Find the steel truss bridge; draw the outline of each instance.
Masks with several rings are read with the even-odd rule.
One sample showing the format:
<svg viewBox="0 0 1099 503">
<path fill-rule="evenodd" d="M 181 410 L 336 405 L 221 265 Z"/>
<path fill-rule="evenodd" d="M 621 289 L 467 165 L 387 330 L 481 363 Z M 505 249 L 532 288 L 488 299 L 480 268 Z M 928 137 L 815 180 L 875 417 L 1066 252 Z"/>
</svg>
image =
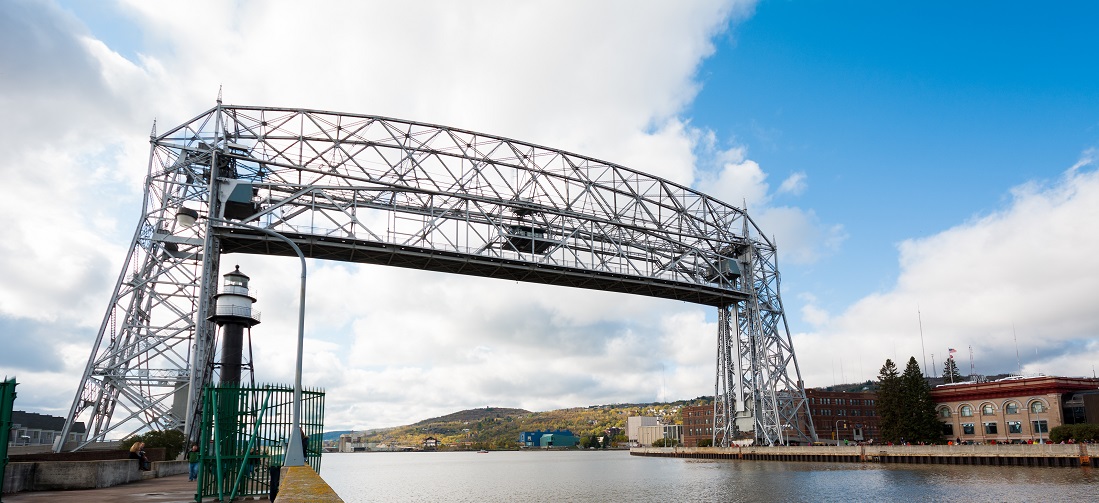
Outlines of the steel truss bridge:
<svg viewBox="0 0 1099 503">
<path fill-rule="evenodd" d="M 77 421 L 86 420 L 87 444 L 148 429 L 182 428 L 192 438 L 199 424 L 202 388 L 213 381 L 217 331 L 210 317 L 222 253 L 295 255 L 288 245 L 264 233 L 204 219 L 189 229 L 175 224 L 175 214 L 184 207 L 212 217 L 270 229 L 290 238 L 311 258 L 394 266 L 658 297 L 714 306 L 717 312 L 714 445 L 727 445 L 739 437 L 770 445 L 816 439 L 780 296 L 775 246 L 761 233 L 746 211 L 675 183 L 600 160 L 515 140 L 450 127 L 383 117 L 312 110 L 224 105 L 219 101 L 215 107 L 162 134 L 153 133 L 141 216 L 69 413 L 64 439 Z"/>
</svg>

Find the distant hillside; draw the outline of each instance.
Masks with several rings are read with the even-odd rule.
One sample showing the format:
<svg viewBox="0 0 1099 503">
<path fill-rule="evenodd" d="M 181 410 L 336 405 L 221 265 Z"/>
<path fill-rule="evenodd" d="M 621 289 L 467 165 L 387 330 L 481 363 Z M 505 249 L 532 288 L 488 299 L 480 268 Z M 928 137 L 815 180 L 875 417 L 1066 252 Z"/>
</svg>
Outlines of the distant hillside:
<svg viewBox="0 0 1099 503">
<path fill-rule="evenodd" d="M 487 408 L 471 409 L 457 412 L 444 416 L 428 419 L 415 423 L 410 426 L 419 426 L 428 425 L 434 423 L 481 421 L 482 419 L 512 416 L 521 416 L 533 414 L 532 412 L 522 409 L 485 407 Z"/>
<path fill-rule="evenodd" d="M 340 435 L 345 434 L 352 433 L 352 430 L 339 430 L 337 431 L 331 431 L 323 433 L 323 441 L 338 441 Z"/>
<path fill-rule="evenodd" d="M 643 415 L 660 417 L 667 424 L 681 424 L 679 409 L 686 405 L 700 405 L 712 403 L 710 397 L 700 397 L 695 399 L 666 403 L 601 405 L 540 412 L 533 412 L 522 409 L 492 407 L 464 410 L 443 416 L 420 421 L 415 424 L 367 432 L 366 441 L 380 444 L 419 447 L 428 436 L 438 439 L 443 449 L 513 449 L 518 447 L 517 441 L 520 433 L 526 431 L 568 429 L 582 439 L 592 436 L 603 436 L 606 429 L 615 428 L 625 429 L 627 417 Z M 623 431 L 616 441 L 625 442 L 625 436 Z"/>
<path fill-rule="evenodd" d="M 362 430 L 342 430 L 323 432 L 323 441 L 338 441 L 340 436 L 340 435 L 354 433 L 365 433 L 369 434 L 387 430 L 392 428 L 378 428 L 364 431 Z"/>
</svg>

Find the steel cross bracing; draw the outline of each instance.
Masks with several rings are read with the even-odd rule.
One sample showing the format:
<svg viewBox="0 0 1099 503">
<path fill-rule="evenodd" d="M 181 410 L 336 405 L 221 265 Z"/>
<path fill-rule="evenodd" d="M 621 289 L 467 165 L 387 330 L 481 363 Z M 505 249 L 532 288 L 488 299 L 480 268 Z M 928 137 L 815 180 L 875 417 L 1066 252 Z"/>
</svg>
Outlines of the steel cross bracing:
<svg viewBox="0 0 1099 503">
<path fill-rule="evenodd" d="M 286 244 L 263 233 L 210 222 L 186 229 L 176 227 L 174 215 L 183 206 L 214 217 L 265 227 L 289 237 L 311 258 L 378 264 L 653 296 L 727 308 L 736 306 L 738 333 L 719 334 L 719 378 L 728 383 L 719 398 L 745 412 L 757 412 L 757 436 L 770 441 L 789 427 L 805 431 L 788 412 L 805 408 L 804 392 L 786 372 L 797 369 L 778 295 L 774 248 L 743 210 L 678 184 L 593 158 L 513 140 L 449 127 L 374 116 L 309 110 L 221 105 L 153 138 L 143 211 L 124 270 L 102 324 L 65 428 L 86 417 L 89 442 L 149 428 L 188 428 L 198 419 L 201 387 L 211 382 L 216 341 L 214 325 L 206 320 L 216 288 L 221 253 L 294 254 Z M 736 356 L 739 366 L 722 365 L 722 351 Z"/>
</svg>

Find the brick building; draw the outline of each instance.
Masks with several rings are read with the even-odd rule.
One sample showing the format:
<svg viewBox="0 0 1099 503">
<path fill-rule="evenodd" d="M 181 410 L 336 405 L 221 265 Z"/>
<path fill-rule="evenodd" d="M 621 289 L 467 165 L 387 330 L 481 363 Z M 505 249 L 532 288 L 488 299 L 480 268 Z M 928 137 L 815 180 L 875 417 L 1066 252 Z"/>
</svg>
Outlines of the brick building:
<svg viewBox="0 0 1099 503">
<path fill-rule="evenodd" d="M 939 419 L 943 424 L 943 439 L 979 443 L 992 442 L 1013 443 L 1048 439 L 1049 430 L 1060 425 L 1088 421 L 1085 402 L 1095 403 L 1095 393 L 1099 388 L 1099 379 L 1044 376 L 1016 376 L 989 382 L 972 382 L 940 385 L 934 388 L 932 393 Z M 1091 415 L 1099 415 L 1098 410 Z"/>
<path fill-rule="evenodd" d="M 714 405 L 691 406 L 686 406 L 680 409 L 683 429 L 683 445 L 687 447 L 696 447 L 700 445 L 699 442 L 705 441 L 712 442 L 713 433 Z"/>
<path fill-rule="evenodd" d="M 859 392 L 833 391 L 818 388 L 805 390 L 814 427 L 821 442 L 832 443 L 841 443 L 845 440 L 859 442 L 880 438 L 879 417 L 876 410 L 876 393 L 867 391 Z"/>
</svg>

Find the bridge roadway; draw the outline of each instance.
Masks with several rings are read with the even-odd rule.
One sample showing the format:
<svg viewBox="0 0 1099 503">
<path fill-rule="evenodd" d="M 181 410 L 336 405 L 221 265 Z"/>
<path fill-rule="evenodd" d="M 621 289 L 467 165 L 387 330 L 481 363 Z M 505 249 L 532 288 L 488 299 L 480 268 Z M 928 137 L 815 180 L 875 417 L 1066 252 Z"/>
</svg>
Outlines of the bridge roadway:
<svg viewBox="0 0 1099 503">
<path fill-rule="evenodd" d="M 617 273 L 500 257 L 484 256 L 341 237 L 296 233 L 278 229 L 279 233 L 294 241 L 309 258 L 391 266 L 526 282 L 530 282 L 648 296 L 721 307 L 747 300 L 747 294 L 715 284 L 697 284 L 622 273 Z M 245 229 L 221 227 L 218 231 L 222 253 L 245 253 L 296 257 L 296 253 L 284 242 L 262 233 Z"/>
<path fill-rule="evenodd" d="M 1099 444 L 999 444 L 995 445 L 861 445 L 839 446 L 752 446 L 723 448 L 717 447 L 633 448 L 630 455 L 697 459 L 787 461 L 826 462 L 859 462 L 968 465 L 1073 467 L 1099 467 Z"/>
</svg>

